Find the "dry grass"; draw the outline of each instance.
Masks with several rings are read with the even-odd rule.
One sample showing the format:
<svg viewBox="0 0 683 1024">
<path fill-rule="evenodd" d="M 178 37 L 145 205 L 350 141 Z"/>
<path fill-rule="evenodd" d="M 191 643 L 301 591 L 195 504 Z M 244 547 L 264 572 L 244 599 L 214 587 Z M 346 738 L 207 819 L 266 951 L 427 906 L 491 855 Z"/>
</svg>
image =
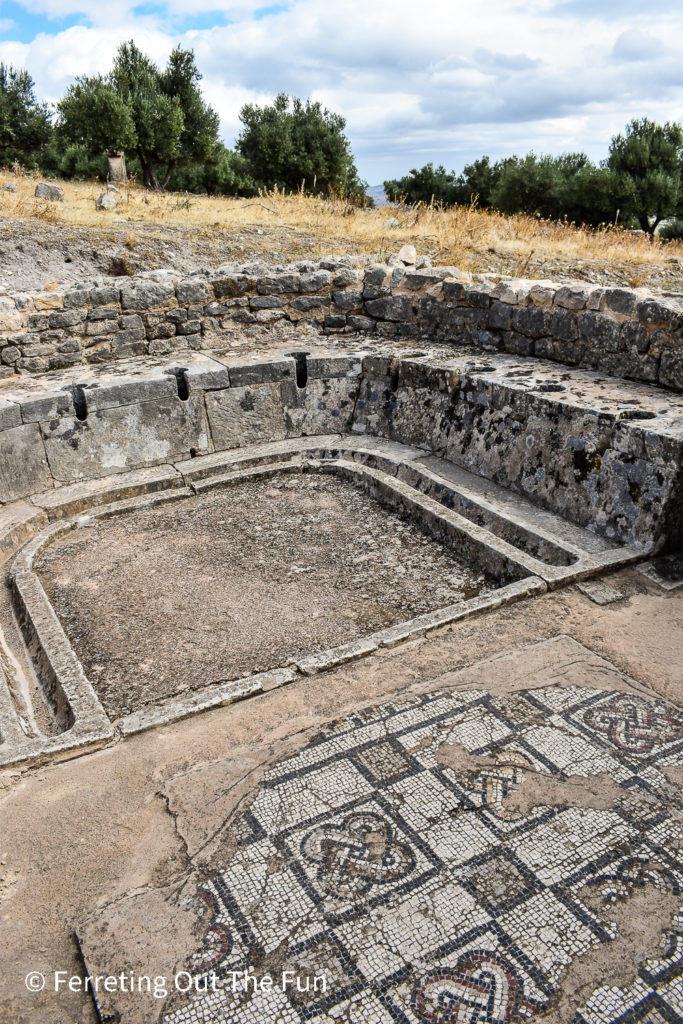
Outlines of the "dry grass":
<svg viewBox="0 0 683 1024">
<path fill-rule="evenodd" d="M 538 278 L 576 271 L 574 276 L 591 278 L 591 271 L 604 269 L 634 287 L 645 283 L 655 275 L 664 288 L 683 289 L 683 243 L 650 242 L 644 235 L 612 228 L 594 231 L 523 215 L 507 216 L 472 208 L 403 207 L 364 211 L 351 209 L 342 201 L 318 199 L 304 195 L 275 192 L 253 199 L 149 193 L 134 184 L 121 188 L 117 210 L 98 213 L 94 202 L 103 189 L 100 183 L 60 182 L 65 194 L 62 204 L 34 199 L 35 177 L 4 173 L 0 182 L 13 181 L 17 192 L 0 191 L 0 217 L 24 219 L 81 228 L 115 228 L 124 234 L 126 246 L 132 250 L 147 229 L 162 225 L 212 240 L 239 232 L 262 232 L 266 237 L 276 227 L 307 236 L 307 252 L 320 255 L 336 251 L 384 258 L 408 241 L 438 264 L 453 265 L 475 272 L 490 272 Z M 387 226 L 389 218 L 397 219 L 399 226 Z"/>
</svg>

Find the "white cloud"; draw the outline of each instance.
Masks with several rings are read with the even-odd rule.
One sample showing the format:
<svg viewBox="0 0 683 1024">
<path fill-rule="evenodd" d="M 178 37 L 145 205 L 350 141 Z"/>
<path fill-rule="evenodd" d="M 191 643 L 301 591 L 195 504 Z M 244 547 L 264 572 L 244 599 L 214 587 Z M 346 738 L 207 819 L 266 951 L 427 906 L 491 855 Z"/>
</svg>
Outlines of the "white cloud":
<svg viewBox="0 0 683 1024">
<path fill-rule="evenodd" d="M 226 141 L 231 144 L 239 128 L 239 110 L 245 102 L 265 103 L 279 91 L 313 97 L 343 114 L 362 174 L 373 182 L 404 173 L 413 165 L 431 160 L 459 169 L 464 162 L 487 151 L 495 157 L 509 152 L 586 150 L 594 159 L 606 155 L 609 139 L 634 116 L 677 121 L 683 114 L 683 92 L 679 56 L 683 42 L 683 13 L 679 4 L 663 0 L 645 15 L 636 0 L 526 0 L 523 7 L 509 0 L 397 0 L 292 0 L 287 11 L 256 18 L 269 0 L 194 0 L 191 11 L 226 13 L 233 23 L 179 33 L 188 6 L 181 0 L 169 0 L 163 12 L 136 15 L 133 2 L 102 4 L 93 0 L 29 0 L 35 9 L 52 15 L 83 12 L 92 22 L 54 35 L 41 34 L 28 44 L 0 42 L 0 58 L 29 68 L 42 96 L 56 101 L 74 75 L 107 70 L 119 41 L 131 37 L 160 64 L 177 42 L 194 48 L 207 98 L 219 112 Z"/>
</svg>

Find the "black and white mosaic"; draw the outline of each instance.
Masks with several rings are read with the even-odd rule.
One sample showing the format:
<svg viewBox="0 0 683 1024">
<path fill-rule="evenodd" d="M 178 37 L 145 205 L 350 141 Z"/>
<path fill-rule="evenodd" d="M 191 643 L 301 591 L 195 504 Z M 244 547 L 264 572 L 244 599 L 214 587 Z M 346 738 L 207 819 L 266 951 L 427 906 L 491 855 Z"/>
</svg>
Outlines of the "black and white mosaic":
<svg viewBox="0 0 683 1024">
<path fill-rule="evenodd" d="M 277 766 L 264 778 L 248 813 L 239 820 L 239 848 L 227 866 L 204 884 L 203 894 L 212 914 L 203 945 L 186 968 L 200 981 L 213 973 L 218 982 L 166 1013 L 164 1024 L 339 1024 L 496 1024 L 539 1017 L 557 993 L 570 962 L 615 938 L 608 907 L 646 884 L 678 896 L 683 886 L 681 809 L 683 802 L 661 769 L 683 762 L 683 715 L 672 707 L 625 692 L 555 685 L 496 697 L 480 690 L 434 693 L 405 702 L 384 704 L 334 724 L 324 737 Z M 633 982 L 628 988 L 599 987 L 574 1017 L 575 1024 L 657 1024 L 683 1020 L 683 913 L 673 919 L 659 957 L 633 964 Z M 609 810 L 574 805 L 538 806 L 523 815 L 507 799 L 530 771 L 560 780 L 606 774 L 622 791 Z M 482 764 L 481 770 L 456 771 L 439 752 L 443 744 L 457 744 Z M 276 983 L 262 991 L 254 980 L 268 973 Z"/>
</svg>

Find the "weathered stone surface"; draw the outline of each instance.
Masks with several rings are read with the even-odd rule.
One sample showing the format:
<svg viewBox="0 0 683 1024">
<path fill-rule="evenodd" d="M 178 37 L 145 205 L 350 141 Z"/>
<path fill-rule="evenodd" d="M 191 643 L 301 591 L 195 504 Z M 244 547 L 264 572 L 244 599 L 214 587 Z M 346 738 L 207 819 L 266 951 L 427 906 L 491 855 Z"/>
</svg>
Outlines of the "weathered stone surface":
<svg viewBox="0 0 683 1024">
<path fill-rule="evenodd" d="M 206 278 L 202 277 L 198 277 L 180 281 L 176 287 L 176 295 L 180 303 L 191 303 L 198 302 L 205 303 L 210 301 L 213 297 L 207 283 Z"/>
<path fill-rule="evenodd" d="M 269 359 L 257 359 L 240 362 L 220 359 L 228 368 L 231 386 L 242 386 L 273 382 L 293 378 L 295 373 L 295 367 L 294 360 L 290 358 L 273 358 Z"/>
<path fill-rule="evenodd" d="M 659 372 L 659 383 L 683 392 L 683 351 L 679 350 L 677 351 L 668 351 L 662 354 Z"/>
<path fill-rule="evenodd" d="M 587 289 L 579 285 L 573 285 L 560 287 L 555 294 L 554 299 L 555 305 L 564 308 L 574 310 L 581 310 L 586 308 Z"/>
<path fill-rule="evenodd" d="M 360 378 L 355 376 L 318 379 L 309 379 L 305 388 L 298 389 L 293 382 L 282 385 L 282 395 L 284 407 L 287 437 L 326 434 L 349 431 L 351 425 L 355 403 L 360 385 Z"/>
<path fill-rule="evenodd" d="M 44 489 L 51 485 L 51 477 L 39 426 L 32 423 L 0 431 L 0 502 L 4 503 L 15 500 Z"/>
<path fill-rule="evenodd" d="M 219 449 L 228 449 L 256 443 L 282 439 L 286 436 L 284 416 L 279 385 L 269 383 L 248 387 L 235 387 L 222 391 L 210 392 L 205 398 L 208 419 L 214 444 Z"/>
<path fill-rule="evenodd" d="M 35 198 L 44 199 L 51 201 L 63 201 L 64 195 L 63 189 L 57 185 L 45 183 L 40 183 L 35 187 L 34 194 Z"/>
<path fill-rule="evenodd" d="M 175 299 L 175 285 L 170 281 L 165 282 L 159 281 L 138 281 L 121 289 L 121 304 L 123 309 L 142 310 L 167 305 Z"/>
<path fill-rule="evenodd" d="M 382 298 L 366 301 L 365 306 L 367 312 L 372 316 L 391 321 L 397 321 L 412 322 L 414 319 L 414 311 L 410 299 L 405 296 L 392 296 L 390 297 Z"/>
<path fill-rule="evenodd" d="M 93 478 L 188 456 L 193 451 L 204 453 L 210 449 L 201 398 L 192 396 L 185 402 L 174 396 L 164 399 L 93 411 L 84 421 L 66 418 L 41 424 L 46 449 L 55 481 L 68 482 Z"/>
<path fill-rule="evenodd" d="M 97 199 L 95 204 L 97 210 L 104 211 L 117 209 L 116 208 L 118 204 L 114 195 L 109 192 L 107 192 L 100 195 Z"/>
<path fill-rule="evenodd" d="M 12 427 L 20 425 L 23 422 L 19 405 L 0 397 L 0 432 Z"/>
<path fill-rule="evenodd" d="M 632 290 L 623 288 L 610 288 L 605 290 L 605 308 L 610 311 L 627 316 L 631 316 L 635 312 L 637 303 L 637 296 Z"/>
</svg>

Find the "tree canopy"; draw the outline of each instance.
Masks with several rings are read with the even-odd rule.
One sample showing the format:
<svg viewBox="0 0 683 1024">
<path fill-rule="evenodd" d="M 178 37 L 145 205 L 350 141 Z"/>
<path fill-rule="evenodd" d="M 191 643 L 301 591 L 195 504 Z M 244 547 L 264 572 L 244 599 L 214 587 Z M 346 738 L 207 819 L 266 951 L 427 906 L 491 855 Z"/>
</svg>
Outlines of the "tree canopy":
<svg viewBox="0 0 683 1024">
<path fill-rule="evenodd" d="M 683 159 L 683 130 L 680 125 L 667 122 L 663 126 L 644 118 L 631 121 L 624 132 L 612 138 L 606 166 L 616 175 L 616 184 L 624 211 L 638 222 L 642 230 L 652 235 L 662 220 L 675 214 L 681 197 L 681 163 Z"/>
<path fill-rule="evenodd" d="M 342 116 L 322 108 L 321 103 L 291 98 L 281 92 L 272 104 L 261 107 L 249 104 L 243 107 L 240 114 L 243 127 L 237 141 L 237 149 L 246 159 L 254 179 L 267 187 L 278 186 L 293 190 L 303 186 L 309 192 L 325 193 L 333 191 L 352 193 L 364 190 L 364 183 L 360 182 L 348 139 L 344 134 L 346 123 Z"/>
<path fill-rule="evenodd" d="M 35 97 L 33 80 L 27 71 L 22 69 L 15 69 L 10 65 L 0 63 L 0 165 L 9 165 L 16 160 L 28 162 L 50 141 L 52 130 L 50 115 L 47 105 L 38 102 Z"/>
<path fill-rule="evenodd" d="M 79 77 L 58 104 L 57 136 L 68 142 L 86 147 L 90 152 L 133 150 L 138 157 L 145 186 L 157 189 L 165 186 L 177 165 L 210 159 L 218 144 L 218 115 L 203 100 L 198 84 L 201 77 L 196 67 L 193 51 L 176 48 L 171 54 L 166 68 L 162 72 L 131 40 L 118 48 L 112 69 L 107 76 Z"/>
</svg>

